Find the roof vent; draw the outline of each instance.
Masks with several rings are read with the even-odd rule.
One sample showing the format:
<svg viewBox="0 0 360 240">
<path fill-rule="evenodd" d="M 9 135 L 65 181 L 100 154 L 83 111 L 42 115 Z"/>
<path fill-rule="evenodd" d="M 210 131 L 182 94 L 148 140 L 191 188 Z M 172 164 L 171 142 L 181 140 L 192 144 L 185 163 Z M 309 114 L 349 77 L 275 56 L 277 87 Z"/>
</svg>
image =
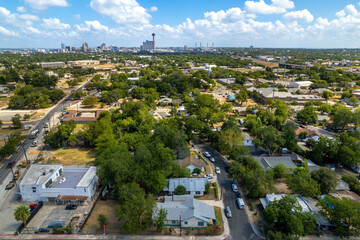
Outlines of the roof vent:
<svg viewBox="0 0 360 240">
<path fill-rule="evenodd" d="M 46 171 L 45 170 L 42 174 L 44 177 L 46 175 Z"/>
</svg>

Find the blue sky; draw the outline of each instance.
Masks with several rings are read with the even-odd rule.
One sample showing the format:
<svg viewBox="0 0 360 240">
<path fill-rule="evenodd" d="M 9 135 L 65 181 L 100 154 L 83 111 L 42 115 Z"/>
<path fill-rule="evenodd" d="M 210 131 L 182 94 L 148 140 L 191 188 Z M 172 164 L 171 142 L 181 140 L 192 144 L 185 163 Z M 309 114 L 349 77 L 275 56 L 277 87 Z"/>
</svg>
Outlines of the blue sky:
<svg viewBox="0 0 360 240">
<path fill-rule="evenodd" d="M 205 0 L 190 1 L 186 0 L 159 0 L 155 1 L 147 0 L 0 0 L 0 46 L 4 48 L 20 48 L 25 47 L 54 48 L 59 47 L 62 42 L 68 45 L 79 47 L 83 42 L 88 42 L 91 47 L 97 46 L 104 42 L 108 45 L 123 46 L 127 47 L 138 46 L 146 39 L 151 39 L 151 33 L 155 32 L 157 36 L 156 45 L 160 47 L 187 45 L 191 47 L 202 42 L 203 46 L 214 42 L 217 47 L 246 47 L 252 45 L 259 47 L 344 48 L 360 48 L 360 1 L 344 0 Z"/>
</svg>

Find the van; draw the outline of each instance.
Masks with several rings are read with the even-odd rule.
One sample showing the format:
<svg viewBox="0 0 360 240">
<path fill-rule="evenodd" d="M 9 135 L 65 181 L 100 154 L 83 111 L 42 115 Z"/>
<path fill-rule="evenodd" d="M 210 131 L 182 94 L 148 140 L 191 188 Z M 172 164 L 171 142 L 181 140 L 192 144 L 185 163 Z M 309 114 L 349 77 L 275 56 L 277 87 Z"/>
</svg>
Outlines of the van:
<svg viewBox="0 0 360 240">
<path fill-rule="evenodd" d="M 239 209 L 245 209 L 245 204 L 243 199 L 241 198 L 237 198 L 237 202 Z"/>
<path fill-rule="evenodd" d="M 49 222 L 48 228 L 62 228 L 64 225 L 64 221 L 54 221 L 50 223 Z"/>
</svg>

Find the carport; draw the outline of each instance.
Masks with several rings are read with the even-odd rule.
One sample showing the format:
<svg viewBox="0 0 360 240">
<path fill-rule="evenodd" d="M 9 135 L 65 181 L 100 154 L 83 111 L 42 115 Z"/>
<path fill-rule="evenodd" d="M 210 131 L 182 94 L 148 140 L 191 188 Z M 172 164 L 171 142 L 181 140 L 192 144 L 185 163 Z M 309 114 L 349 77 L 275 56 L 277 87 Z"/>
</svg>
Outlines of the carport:
<svg viewBox="0 0 360 240">
<path fill-rule="evenodd" d="M 88 199 L 88 196 L 74 195 L 59 195 L 56 199 L 56 203 L 59 204 L 63 204 L 70 203 L 74 204 L 81 205 Z"/>
</svg>

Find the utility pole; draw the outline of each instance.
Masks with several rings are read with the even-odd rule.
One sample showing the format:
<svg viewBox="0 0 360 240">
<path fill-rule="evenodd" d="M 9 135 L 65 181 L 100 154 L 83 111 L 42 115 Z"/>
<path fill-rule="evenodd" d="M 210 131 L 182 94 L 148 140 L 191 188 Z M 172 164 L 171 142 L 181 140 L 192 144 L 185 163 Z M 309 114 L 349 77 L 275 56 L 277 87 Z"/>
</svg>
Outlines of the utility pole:
<svg viewBox="0 0 360 240">
<path fill-rule="evenodd" d="M 23 144 L 21 143 L 23 151 L 24 151 L 24 153 L 26 160 L 27 164 L 29 164 L 30 163 L 27 157 L 26 150 Z"/>
</svg>

